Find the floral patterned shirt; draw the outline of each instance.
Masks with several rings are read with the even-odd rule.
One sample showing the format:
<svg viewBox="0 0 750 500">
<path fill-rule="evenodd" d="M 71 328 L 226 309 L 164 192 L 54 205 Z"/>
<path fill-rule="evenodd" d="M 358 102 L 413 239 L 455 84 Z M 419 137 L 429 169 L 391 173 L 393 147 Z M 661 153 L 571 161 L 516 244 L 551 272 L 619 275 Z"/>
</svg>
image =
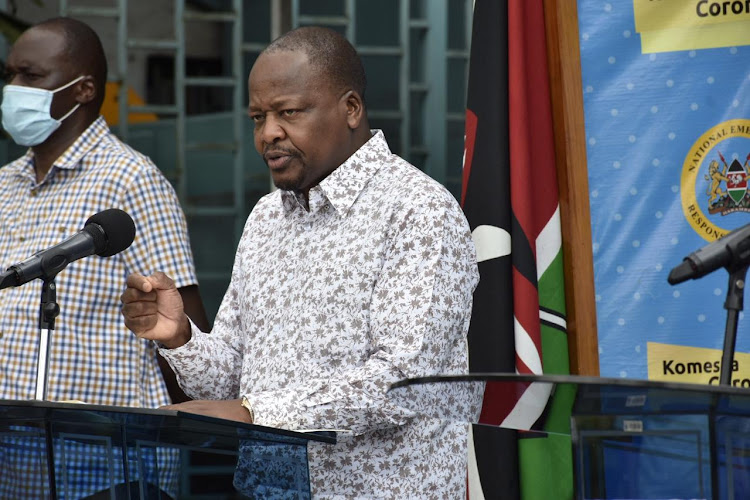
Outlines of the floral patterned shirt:
<svg viewBox="0 0 750 500">
<path fill-rule="evenodd" d="M 474 290 L 478 281 L 475 251 L 465 217 L 452 195 L 439 184 L 391 152 L 381 132 L 376 130 L 372 138 L 350 158 L 310 191 L 308 204 L 299 194 L 278 190 L 262 198 L 248 218 L 236 256 L 232 278 L 210 335 L 193 328 L 193 338 L 181 348 L 160 350 L 178 374 L 183 390 L 196 399 L 231 399 L 246 396 L 251 403 L 256 424 L 294 430 L 346 429 L 335 444 L 309 444 L 310 479 L 313 498 L 465 498 L 467 426 L 418 416 L 418 412 L 395 405 L 385 393 L 390 383 L 409 377 L 468 372 L 467 334 Z"/>
</svg>

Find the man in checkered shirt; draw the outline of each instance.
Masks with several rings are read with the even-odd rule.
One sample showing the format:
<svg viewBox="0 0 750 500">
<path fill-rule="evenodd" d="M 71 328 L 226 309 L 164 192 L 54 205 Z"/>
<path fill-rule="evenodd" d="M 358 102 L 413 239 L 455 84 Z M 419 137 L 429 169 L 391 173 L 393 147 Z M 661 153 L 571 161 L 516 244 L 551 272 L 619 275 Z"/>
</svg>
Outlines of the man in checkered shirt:
<svg viewBox="0 0 750 500">
<path fill-rule="evenodd" d="M 0 269 L 4 269 L 78 232 L 90 215 L 112 207 L 123 209 L 135 220 L 137 238 L 127 250 L 109 258 L 91 257 L 72 263 L 56 277 L 57 298 L 61 311 L 52 330 L 47 399 L 51 401 L 73 400 L 97 404 L 154 408 L 171 402 L 154 343 L 134 337 L 124 326 L 120 313 L 120 295 L 131 272 L 150 273 L 158 269 L 169 269 L 193 320 L 208 327 L 197 285 L 185 218 L 172 187 L 150 159 L 117 140 L 99 113 L 103 100 L 108 67 L 99 37 L 84 22 L 57 17 L 30 28 L 15 42 L 7 61 L 7 84 L 3 92 L 3 127 L 17 143 L 30 148 L 25 155 L 0 170 Z M 39 342 L 38 315 L 42 281 L 36 280 L 21 286 L 0 291 L 0 399 L 34 400 Z M 1 435 L 5 446 L 0 447 L 0 498 L 36 498 L 49 493 L 29 463 L 34 452 Z M 96 471 L 105 464 L 91 448 L 83 448 L 83 455 L 67 461 L 65 499 L 89 495 L 105 488 Z"/>
</svg>

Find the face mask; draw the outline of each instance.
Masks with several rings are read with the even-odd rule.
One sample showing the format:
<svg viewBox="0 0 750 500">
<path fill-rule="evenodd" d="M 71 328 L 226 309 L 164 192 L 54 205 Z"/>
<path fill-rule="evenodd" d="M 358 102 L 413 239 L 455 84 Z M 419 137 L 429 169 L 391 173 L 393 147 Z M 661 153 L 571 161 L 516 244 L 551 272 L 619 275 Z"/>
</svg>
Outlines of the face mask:
<svg viewBox="0 0 750 500">
<path fill-rule="evenodd" d="M 81 104 L 77 104 L 70 111 L 58 120 L 51 117 L 50 112 L 52 101 L 54 94 L 68 87 L 81 80 L 85 76 L 81 76 L 67 84 L 53 90 L 49 90 L 15 85 L 6 85 L 3 89 L 2 109 L 2 125 L 16 143 L 22 146 L 35 146 L 42 143 L 61 125 L 62 121 L 73 113 Z"/>
</svg>

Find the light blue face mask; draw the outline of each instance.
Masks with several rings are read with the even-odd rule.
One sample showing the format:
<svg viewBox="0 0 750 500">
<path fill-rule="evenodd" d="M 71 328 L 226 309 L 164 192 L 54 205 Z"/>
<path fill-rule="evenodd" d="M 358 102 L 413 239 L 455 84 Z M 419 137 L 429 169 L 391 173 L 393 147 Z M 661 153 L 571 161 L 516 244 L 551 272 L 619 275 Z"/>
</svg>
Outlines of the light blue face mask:
<svg viewBox="0 0 750 500">
<path fill-rule="evenodd" d="M 71 110 L 58 120 L 51 117 L 50 110 L 54 94 L 68 87 L 81 80 L 85 76 L 81 76 L 54 90 L 50 90 L 14 85 L 7 85 L 3 88 L 2 111 L 2 125 L 16 143 L 22 146 L 35 146 L 42 143 L 61 125 L 62 121 L 72 114 L 81 104 L 77 104 Z"/>
</svg>

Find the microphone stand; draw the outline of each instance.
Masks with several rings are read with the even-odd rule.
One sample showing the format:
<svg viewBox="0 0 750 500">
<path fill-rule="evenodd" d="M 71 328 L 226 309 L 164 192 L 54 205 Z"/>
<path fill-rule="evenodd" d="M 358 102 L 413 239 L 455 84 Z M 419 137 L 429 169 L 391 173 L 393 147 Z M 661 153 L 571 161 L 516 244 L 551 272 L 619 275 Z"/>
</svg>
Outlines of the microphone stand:
<svg viewBox="0 0 750 500">
<path fill-rule="evenodd" d="M 39 324 L 40 334 L 35 399 L 40 400 L 47 400 L 48 381 L 49 377 L 48 372 L 49 360 L 51 352 L 50 332 L 54 330 L 55 326 L 55 319 L 58 315 L 60 311 L 59 305 L 56 301 L 56 286 L 54 280 L 55 276 L 47 278 L 43 278 L 43 282 L 40 307 Z"/>
<path fill-rule="evenodd" d="M 733 270 L 729 269 L 729 280 L 726 300 L 723 307 L 727 310 L 727 316 L 720 374 L 720 385 L 731 385 L 731 376 L 735 347 L 739 313 L 743 308 L 745 281 L 746 274 L 750 263 L 739 266 L 739 267 Z"/>
</svg>

